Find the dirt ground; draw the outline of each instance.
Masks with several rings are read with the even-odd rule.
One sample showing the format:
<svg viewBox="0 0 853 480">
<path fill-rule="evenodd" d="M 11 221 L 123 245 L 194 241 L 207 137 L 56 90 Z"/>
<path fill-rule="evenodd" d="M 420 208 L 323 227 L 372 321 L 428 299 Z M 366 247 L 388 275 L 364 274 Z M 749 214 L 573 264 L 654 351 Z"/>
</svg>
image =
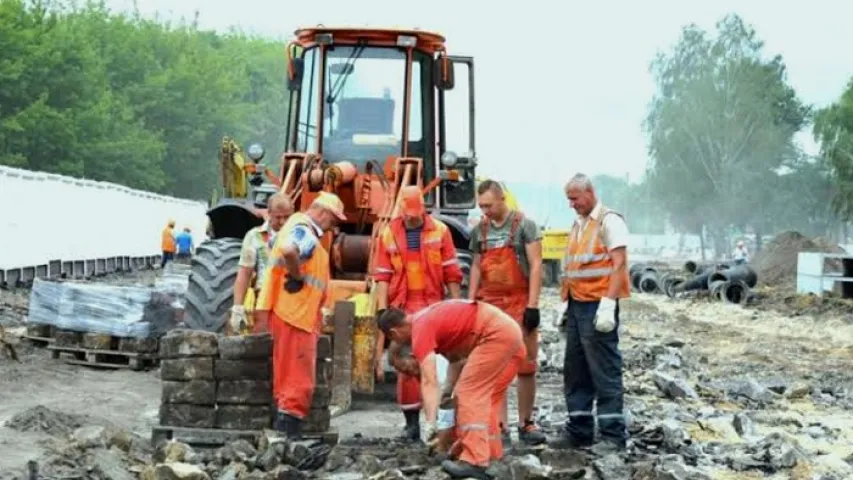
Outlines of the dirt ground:
<svg viewBox="0 0 853 480">
<path fill-rule="evenodd" d="M 622 348 L 625 366 L 626 409 L 633 443 L 626 463 L 674 458 L 704 473 L 698 476 L 643 477 L 634 472 L 634 478 L 765 478 L 832 479 L 853 478 L 853 372 L 853 327 L 843 313 L 806 312 L 796 318 L 775 312 L 727 304 L 673 300 L 661 295 L 636 294 L 623 307 Z M 68 434 L 81 425 L 114 425 L 147 438 L 156 422 L 160 393 L 158 372 L 102 371 L 51 360 L 44 349 L 20 346 L 22 364 L 0 357 L 0 425 L 11 423 L 16 429 L 0 426 L 0 473 L 19 468 L 42 453 L 44 439 Z M 566 418 L 561 391 L 562 343 L 553 325 L 562 308 L 550 290 L 543 300 L 543 367 L 538 395 L 538 419 L 552 435 Z M 350 412 L 332 419 L 343 440 L 358 435 L 369 437 L 390 437 L 398 434 L 403 420 L 391 399 L 392 386 L 388 385 L 380 401 L 357 401 Z M 578 478 L 608 478 L 597 465 Z M 796 462 L 786 460 L 791 451 L 796 452 Z M 663 434 L 664 443 L 649 438 Z M 683 380 L 676 389 L 667 383 Z M 753 453 L 756 448 L 766 448 L 766 453 Z M 32 409 L 41 405 L 50 410 Z"/>
</svg>

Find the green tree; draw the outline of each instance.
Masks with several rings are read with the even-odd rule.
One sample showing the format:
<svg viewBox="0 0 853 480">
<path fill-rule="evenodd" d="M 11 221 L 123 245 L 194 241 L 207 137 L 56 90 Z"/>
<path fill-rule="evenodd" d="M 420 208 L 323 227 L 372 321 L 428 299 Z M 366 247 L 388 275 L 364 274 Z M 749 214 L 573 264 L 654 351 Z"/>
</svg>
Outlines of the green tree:
<svg viewBox="0 0 853 480">
<path fill-rule="evenodd" d="M 710 233 L 717 253 L 728 252 L 726 233 L 731 225 L 750 225 L 760 229 L 763 218 L 761 210 L 772 195 L 772 183 L 765 180 L 776 176 L 784 163 L 799 157 L 792 137 L 807 121 L 809 109 L 799 101 L 793 89 L 786 83 L 785 66 L 780 55 L 768 60 L 762 56 L 763 45 L 752 28 L 748 26 L 736 15 L 729 15 L 716 24 L 717 34 L 712 37 L 695 25 L 686 26 L 678 43 L 671 52 L 659 54 L 650 67 L 659 88 L 652 101 L 644 127 L 649 137 L 651 162 L 648 177 L 661 208 L 669 213 L 671 222 L 682 230 L 700 234 L 703 230 Z"/>
<path fill-rule="evenodd" d="M 834 190 L 831 202 L 833 209 L 846 221 L 853 219 L 853 79 L 852 78 L 839 100 L 816 113 L 813 132 L 815 139 L 819 142 L 822 156 L 825 160 L 833 180 Z"/>
<path fill-rule="evenodd" d="M 273 160 L 281 149 L 287 98 L 283 83 L 285 71 L 281 44 L 234 31 L 224 34 L 200 30 L 193 21 L 173 25 L 132 15 L 120 15 L 110 12 L 102 2 L 62 5 L 49 2 L 5 0 L 0 1 L 0 164 L 109 181 L 162 193 L 206 200 L 212 188 L 218 187 L 218 147 L 225 134 L 244 142 L 259 140 L 270 148 Z"/>
</svg>

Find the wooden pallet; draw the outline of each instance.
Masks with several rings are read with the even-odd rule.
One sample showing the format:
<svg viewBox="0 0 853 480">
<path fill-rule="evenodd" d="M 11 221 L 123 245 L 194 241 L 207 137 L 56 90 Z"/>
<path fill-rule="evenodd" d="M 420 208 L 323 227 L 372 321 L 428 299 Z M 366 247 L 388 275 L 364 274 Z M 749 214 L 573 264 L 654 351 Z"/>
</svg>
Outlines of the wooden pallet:
<svg viewBox="0 0 853 480">
<path fill-rule="evenodd" d="M 176 427 L 168 426 L 155 426 L 152 430 L 151 445 L 157 445 L 160 441 L 176 440 L 192 446 L 213 448 L 223 446 L 231 442 L 243 439 L 248 441 L 255 445 L 260 441 L 263 431 L 257 430 L 240 430 L 205 428 Z M 339 435 L 336 429 L 330 429 L 329 431 L 320 433 L 301 433 L 304 441 L 319 441 L 332 447 L 338 443 Z"/>
<path fill-rule="evenodd" d="M 141 370 L 156 367 L 159 362 L 157 355 L 115 350 L 100 350 L 72 347 L 50 345 L 46 348 L 51 351 L 51 358 L 60 359 L 69 364 L 80 365 L 103 368 Z"/>
<path fill-rule="evenodd" d="M 56 339 L 49 337 L 43 337 L 27 335 L 26 334 L 19 337 L 28 341 L 35 346 L 42 347 L 46 347 L 52 345 Z"/>
</svg>

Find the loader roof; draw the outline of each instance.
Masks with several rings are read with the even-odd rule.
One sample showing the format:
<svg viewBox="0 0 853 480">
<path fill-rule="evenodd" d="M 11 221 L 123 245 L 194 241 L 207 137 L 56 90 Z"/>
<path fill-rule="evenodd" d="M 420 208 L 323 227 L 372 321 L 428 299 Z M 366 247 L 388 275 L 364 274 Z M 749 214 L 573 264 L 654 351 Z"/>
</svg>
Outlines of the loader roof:
<svg viewBox="0 0 853 480">
<path fill-rule="evenodd" d="M 335 44 L 355 44 L 360 41 L 367 41 L 368 44 L 386 46 L 398 46 L 398 37 L 403 36 L 415 37 L 417 41 L 415 48 L 431 53 L 435 53 L 444 50 L 445 37 L 437 33 L 425 31 L 419 29 L 351 27 L 342 26 L 336 27 L 317 26 L 297 29 L 294 33 L 298 42 L 305 47 L 316 45 L 316 34 L 332 34 Z"/>
</svg>

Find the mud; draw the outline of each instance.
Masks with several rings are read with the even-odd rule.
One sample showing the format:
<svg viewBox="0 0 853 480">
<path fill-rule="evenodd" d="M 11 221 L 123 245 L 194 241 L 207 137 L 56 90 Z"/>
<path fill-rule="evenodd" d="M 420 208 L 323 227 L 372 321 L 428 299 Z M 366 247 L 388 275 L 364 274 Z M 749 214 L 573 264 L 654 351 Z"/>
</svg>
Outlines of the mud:
<svg viewBox="0 0 853 480">
<path fill-rule="evenodd" d="M 844 253 L 844 250 L 834 243 L 822 238 L 809 238 L 795 231 L 787 231 L 777 235 L 758 252 L 750 263 L 754 265 L 758 274 L 759 285 L 782 287 L 795 285 L 796 280 L 798 252 L 809 252 Z M 841 264 L 836 261 L 829 261 L 828 268 L 839 269 Z"/>
<path fill-rule="evenodd" d="M 618 455 L 595 449 L 588 451 L 563 451 L 515 446 L 493 471 L 499 478 L 718 479 L 751 478 L 843 479 L 853 477 L 853 387 L 853 326 L 839 310 L 804 309 L 796 318 L 779 312 L 719 303 L 673 300 L 664 296 L 635 294 L 623 307 L 621 338 L 625 372 L 625 407 L 631 438 L 628 453 Z M 175 443 L 156 449 L 146 442 L 156 421 L 160 389 L 159 372 L 99 371 L 51 361 L 42 349 L 24 350 L 21 364 L 0 359 L 0 426 L 0 472 L 25 472 L 27 461 L 36 460 L 42 478 L 225 478 L 234 479 L 323 478 L 337 479 L 447 478 L 422 446 L 405 445 L 389 439 L 399 434 L 404 419 L 391 400 L 392 384 L 373 401 L 359 399 L 350 411 L 332 420 L 342 440 L 333 450 L 309 444 L 289 445 L 285 451 L 238 443 L 212 451 L 197 451 Z M 561 375 L 564 343 L 555 326 L 563 308 L 550 289 L 544 295 L 537 418 L 545 431 L 554 437 L 566 418 Z M 510 420 L 515 427 L 515 391 L 510 392 Z"/>
</svg>

